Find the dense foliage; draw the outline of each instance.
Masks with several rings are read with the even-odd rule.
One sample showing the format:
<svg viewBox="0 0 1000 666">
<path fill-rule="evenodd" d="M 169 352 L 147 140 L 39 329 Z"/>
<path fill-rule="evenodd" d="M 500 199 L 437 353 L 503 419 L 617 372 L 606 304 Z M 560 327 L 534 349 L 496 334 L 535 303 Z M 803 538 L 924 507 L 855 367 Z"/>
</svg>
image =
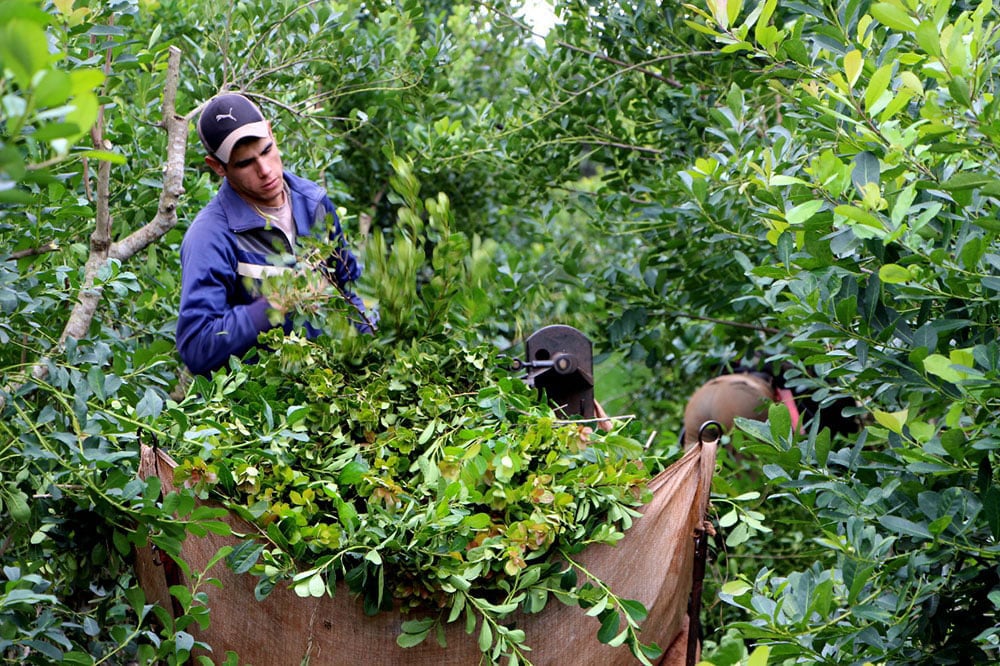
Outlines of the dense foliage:
<svg viewBox="0 0 1000 666">
<path fill-rule="evenodd" d="M 170 552 L 186 532 L 224 531 L 214 512 L 193 510 L 194 489 L 185 490 L 178 517 L 164 515 L 156 487 L 136 480 L 137 441 L 154 436 L 209 466 L 226 458 L 200 420 L 258 435 L 239 453 L 257 470 L 272 445 L 305 466 L 293 442 L 314 424 L 336 441 L 361 442 L 366 428 L 311 422 L 313 394 L 288 399 L 262 389 L 286 374 L 280 359 L 318 353 L 330 368 L 364 367 L 390 397 L 394 363 L 412 353 L 427 372 L 443 372 L 420 354 L 465 366 L 475 379 L 460 402 L 488 423 L 502 403 L 529 409 L 527 395 L 495 375 L 487 348 L 507 348 L 543 322 L 575 324 L 599 343 L 598 392 L 612 412 L 641 414 L 625 439 L 653 440 L 651 467 L 671 453 L 670 434 L 691 388 L 723 367 L 754 354 L 787 368 L 785 381 L 824 404 L 848 396 L 867 425 L 856 437 L 833 437 L 813 424 L 791 437 L 781 409 L 767 423 L 743 422 L 731 440 L 744 456 L 722 460 L 714 496 L 723 540 L 706 594 L 706 659 L 714 663 L 988 663 L 1000 660 L 1000 476 L 997 472 L 998 290 L 998 13 L 992 3 L 939 0 L 660 3 L 560 2 L 560 23 L 542 40 L 534 40 L 511 3 L 231 3 L 221 15 L 198 0 L 165 3 L 8 0 L 0 5 L 0 368 L 0 482 L 1 522 L 0 649 L 6 661 L 81 663 L 189 659 L 190 623 L 208 620 L 196 594 L 182 600 L 184 618 L 158 631 L 132 576 L 127 554 L 149 536 Z M 325 182 L 372 277 L 391 273 L 399 279 L 364 282 L 361 294 L 380 304 L 387 334 L 424 343 L 375 352 L 340 328 L 323 349 L 273 340 L 274 353 L 187 390 L 173 348 L 180 232 L 215 189 L 188 129 L 199 103 L 226 87 L 248 88 L 275 118 L 287 167 Z M 406 426 L 399 438 L 375 435 L 395 463 L 368 461 L 336 484 L 373 496 L 372 469 L 398 470 L 426 430 Z M 227 390 L 267 398 L 269 419 L 220 408 Z M 313 510 L 299 486 L 280 511 Z M 430 219 L 427 248 L 406 243 Z M 450 430 L 440 418 L 423 443 L 434 443 Z M 453 280 L 444 268 L 461 264 L 470 273 Z M 444 411 L 442 394 L 431 392 L 426 403 Z M 498 396 L 480 395 L 492 379 Z"/>
<path fill-rule="evenodd" d="M 363 599 L 365 612 L 422 610 L 404 625 L 400 645 L 411 646 L 433 635 L 437 624 L 461 621 L 492 660 L 530 661 L 523 631 L 502 622 L 515 611 L 541 612 L 551 597 L 595 611 L 602 623 L 601 640 L 625 642 L 643 656 L 637 622 L 645 614 L 638 602 L 621 598 L 573 560 L 590 543 L 618 543 L 647 494 L 642 444 L 621 432 L 595 432 L 594 421 L 559 421 L 537 393 L 505 367 L 494 346 L 477 341 L 467 308 L 479 309 L 491 266 L 462 234 L 449 230 L 447 199 L 427 200 L 431 211 L 420 217 L 421 201 L 401 210 L 390 257 L 370 261 L 368 279 L 377 284 L 384 308 L 377 335 L 369 337 L 352 332 L 333 288 L 298 303 L 298 312 L 337 334 L 312 341 L 277 330 L 262 336 L 265 347 L 250 364 L 237 364 L 228 375 L 197 379 L 185 400 L 166 409 L 158 427 L 169 434 L 171 454 L 182 460 L 173 479 L 205 498 L 214 498 L 258 527 L 263 541 L 250 541 L 237 554 L 240 569 L 258 575 L 257 596 L 263 598 L 277 585 L 292 585 L 299 596 L 334 594 L 339 579 Z M 424 229 L 436 231 L 432 279 L 418 292 L 411 288 L 423 267 Z M 397 184 L 413 186 L 413 177 L 401 162 Z M 307 293 L 286 281 L 264 287 Z M 384 247 L 377 233 L 373 248 Z"/>
</svg>

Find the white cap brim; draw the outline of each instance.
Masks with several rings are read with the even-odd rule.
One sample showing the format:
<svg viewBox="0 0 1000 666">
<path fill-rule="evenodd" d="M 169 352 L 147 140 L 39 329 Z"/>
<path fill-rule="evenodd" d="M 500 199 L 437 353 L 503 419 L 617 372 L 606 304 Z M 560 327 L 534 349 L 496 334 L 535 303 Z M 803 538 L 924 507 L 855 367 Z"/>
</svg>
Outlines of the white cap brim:
<svg viewBox="0 0 1000 666">
<path fill-rule="evenodd" d="M 222 162 L 227 165 L 230 160 L 231 152 L 238 141 L 247 137 L 256 138 L 266 138 L 270 136 L 269 123 L 263 120 L 244 125 L 230 133 L 215 152 L 215 156 Z"/>
</svg>

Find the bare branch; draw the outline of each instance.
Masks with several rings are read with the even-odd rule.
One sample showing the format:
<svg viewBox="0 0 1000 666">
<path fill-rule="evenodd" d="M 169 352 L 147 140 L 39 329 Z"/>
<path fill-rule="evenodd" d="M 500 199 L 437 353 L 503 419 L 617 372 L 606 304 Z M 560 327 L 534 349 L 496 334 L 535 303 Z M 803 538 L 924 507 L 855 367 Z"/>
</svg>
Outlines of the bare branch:
<svg viewBox="0 0 1000 666">
<path fill-rule="evenodd" d="M 27 248 L 12 252 L 9 257 L 15 260 L 31 256 L 39 255 L 58 250 L 59 246 L 57 244 L 49 242 L 35 248 Z"/>
<path fill-rule="evenodd" d="M 776 328 L 741 322 L 721 319 L 687 313 L 679 313 L 673 313 L 673 316 L 702 321 L 728 326 L 763 332 L 772 335 L 785 334 L 785 332 Z"/>
<path fill-rule="evenodd" d="M 69 337 L 80 339 L 86 336 L 100 303 L 101 289 L 95 286 L 97 271 L 111 258 L 125 261 L 160 238 L 177 224 L 176 212 L 177 202 L 183 191 L 183 175 L 189 118 L 176 114 L 175 105 L 180 67 L 181 54 L 179 48 L 171 47 L 168 56 L 168 67 L 163 96 L 163 124 L 168 133 L 167 160 L 164 171 L 164 185 L 156 218 L 118 243 L 112 243 L 110 235 L 112 217 L 110 211 L 110 161 L 100 161 L 98 168 L 96 224 L 91 239 L 91 250 L 86 265 L 78 300 L 71 313 L 59 341 L 61 347 Z M 43 380 L 48 374 L 48 358 L 42 358 L 32 367 L 31 376 Z M 95 147 L 101 147 L 103 143 L 103 124 L 91 129 Z M 5 402 L 0 395 L 0 408 Z"/>
<path fill-rule="evenodd" d="M 90 250 L 85 266 L 77 301 L 72 310 L 59 340 L 60 348 L 68 337 L 78 339 L 85 337 L 99 305 L 103 289 L 96 285 L 96 277 L 100 269 L 107 262 L 111 239 L 110 187 L 111 163 L 105 159 L 98 163 L 97 172 L 95 226 L 90 238 Z M 111 147 L 104 142 L 103 133 L 105 118 L 104 108 L 102 104 L 98 109 L 97 117 L 91 129 L 92 146 L 96 149 L 106 149 Z M 108 76 L 111 70 L 111 48 L 105 51 L 104 74 Z M 37 367 L 34 377 L 39 378 L 39 372 Z"/>
<path fill-rule="evenodd" d="M 125 261 L 161 238 L 177 224 L 177 205 L 184 192 L 183 180 L 188 134 L 188 117 L 176 114 L 175 104 L 180 72 L 180 49 L 171 46 L 168 58 L 168 66 L 163 96 L 163 117 L 162 124 L 167 133 L 167 153 L 162 189 L 156 216 L 144 226 L 112 245 L 108 257 Z"/>
</svg>

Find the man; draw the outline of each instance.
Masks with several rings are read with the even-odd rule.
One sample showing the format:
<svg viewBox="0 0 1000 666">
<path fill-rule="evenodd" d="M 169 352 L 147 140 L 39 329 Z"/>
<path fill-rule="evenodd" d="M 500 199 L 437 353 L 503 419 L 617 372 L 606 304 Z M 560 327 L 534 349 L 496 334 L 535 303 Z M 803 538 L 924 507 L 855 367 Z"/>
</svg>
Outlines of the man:
<svg viewBox="0 0 1000 666">
<path fill-rule="evenodd" d="M 800 415 L 791 392 L 787 389 L 777 386 L 759 373 L 742 372 L 717 376 L 701 386 L 693 393 L 685 407 L 683 423 L 682 439 L 686 449 L 698 442 L 702 425 L 709 421 L 716 421 L 727 432 L 733 428 L 735 416 L 762 421 L 767 419 L 769 405 L 775 402 L 782 402 L 788 407 L 793 429 L 797 429 Z M 723 433 L 714 432 L 709 436 L 713 438 Z"/>
<path fill-rule="evenodd" d="M 294 257 L 298 236 L 326 233 L 338 249 L 326 263 L 325 273 L 364 316 L 364 306 L 359 297 L 345 290 L 346 284 L 360 278 L 361 270 L 354 255 L 348 250 L 333 205 L 322 188 L 315 183 L 284 171 L 280 154 L 269 123 L 255 104 L 241 94 L 228 93 L 214 97 L 205 105 L 197 122 L 198 134 L 206 150 L 205 163 L 223 180 L 216 196 L 201 210 L 185 234 L 181 247 L 182 283 L 176 342 L 181 359 L 194 374 L 208 374 L 226 364 L 230 356 L 242 356 L 256 345 L 260 333 L 282 324 L 287 333 L 293 325 L 285 303 L 271 303 L 259 292 L 260 279 L 281 271 L 298 269 Z M 370 320 L 363 316 L 365 323 L 356 325 L 363 332 L 371 332 Z M 309 325 L 308 333 L 314 337 L 319 332 Z"/>
<path fill-rule="evenodd" d="M 824 408 L 807 393 L 797 394 L 786 387 L 783 375 L 741 365 L 731 374 L 717 376 L 704 384 L 693 393 L 685 407 L 681 440 L 686 448 L 698 442 L 699 430 L 706 421 L 717 421 L 726 433 L 733 428 L 735 416 L 764 422 L 768 416 L 768 409 L 771 404 L 781 401 L 788 409 L 793 430 L 803 433 L 805 423 L 818 419 L 820 429 L 829 428 L 831 435 L 848 435 L 860 431 L 861 423 L 850 413 L 856 405 L 854 399 L 847 397 L 832 399 Z"/>
</svg>

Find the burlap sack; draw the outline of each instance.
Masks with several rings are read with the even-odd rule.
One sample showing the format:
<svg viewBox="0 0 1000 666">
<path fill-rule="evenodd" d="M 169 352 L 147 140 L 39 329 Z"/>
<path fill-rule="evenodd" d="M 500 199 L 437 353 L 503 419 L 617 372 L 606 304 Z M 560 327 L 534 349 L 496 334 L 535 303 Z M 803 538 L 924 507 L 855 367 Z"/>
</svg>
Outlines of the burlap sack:
<svg viewBox="0 0 1000 666">
<path fill-rule="evenodd" d="M 471 665 L 489 662 L 477 647 L 478 632 L 466 635 L 463 621 L 446 625 L 447 649 L 440 647 L 433 637 L 414 648 L 400 648 L 395 641 L 403 621 L 414 616 L 383 612 L 373 617 L 364 615 L 360 603 L 342 583 L 333 597 L 301 598 L 288 588 L 280 585 L 262 603 L 254 600 L 255 577 L 248 575 L 236 575 L 222 563 L 210 573 L 221 581 L 222 587 L 207 586 L 211 625 L 204 631 L 191 631 L 196 637 L 212 646 L 214 660 L 221 662 L 229 650 L 239 653 L 240 663 L 258 666 L 341 665 Z M 654 642 L 667 650 L 660 664 L 685 665 L 687 649 L 687 613 L 695 555 L 693 537 L 704 521 L 717 447 L 713 442 L 691 447 L 682 458 L 652 480 L 653 499 L 616 547 L 591 545 L 577 558 L 621 597 L 640 601 L 650 611 L 640 634 L 644 643 Z M 569 607 L 552 598 L 541 613 L 515 615 L 512 623 L 526 632 L 530 661 L 537 665 L 607 666 L 638 663 L 626 647 L 613 648 L 597 641 L 598 621 L 577 607 Z M 137 577 L 149 600 L 171 610 L 168 585 L 174 583 L 160 556 L 147 548 L 137 553 Z M 181 556 L 195 572 L 202 570 L 221 546 L 238 544 L 237 537 L 210 536 L 186 539 Z M 164 451 L 143 447 L 141 476 L 159 475 L 165 493 L 173 487 L 172 475 L 175 463 Z M 253 528 L 237 517 L 228 518 L 236 533 L 253 533 Z"/>
</svg>

